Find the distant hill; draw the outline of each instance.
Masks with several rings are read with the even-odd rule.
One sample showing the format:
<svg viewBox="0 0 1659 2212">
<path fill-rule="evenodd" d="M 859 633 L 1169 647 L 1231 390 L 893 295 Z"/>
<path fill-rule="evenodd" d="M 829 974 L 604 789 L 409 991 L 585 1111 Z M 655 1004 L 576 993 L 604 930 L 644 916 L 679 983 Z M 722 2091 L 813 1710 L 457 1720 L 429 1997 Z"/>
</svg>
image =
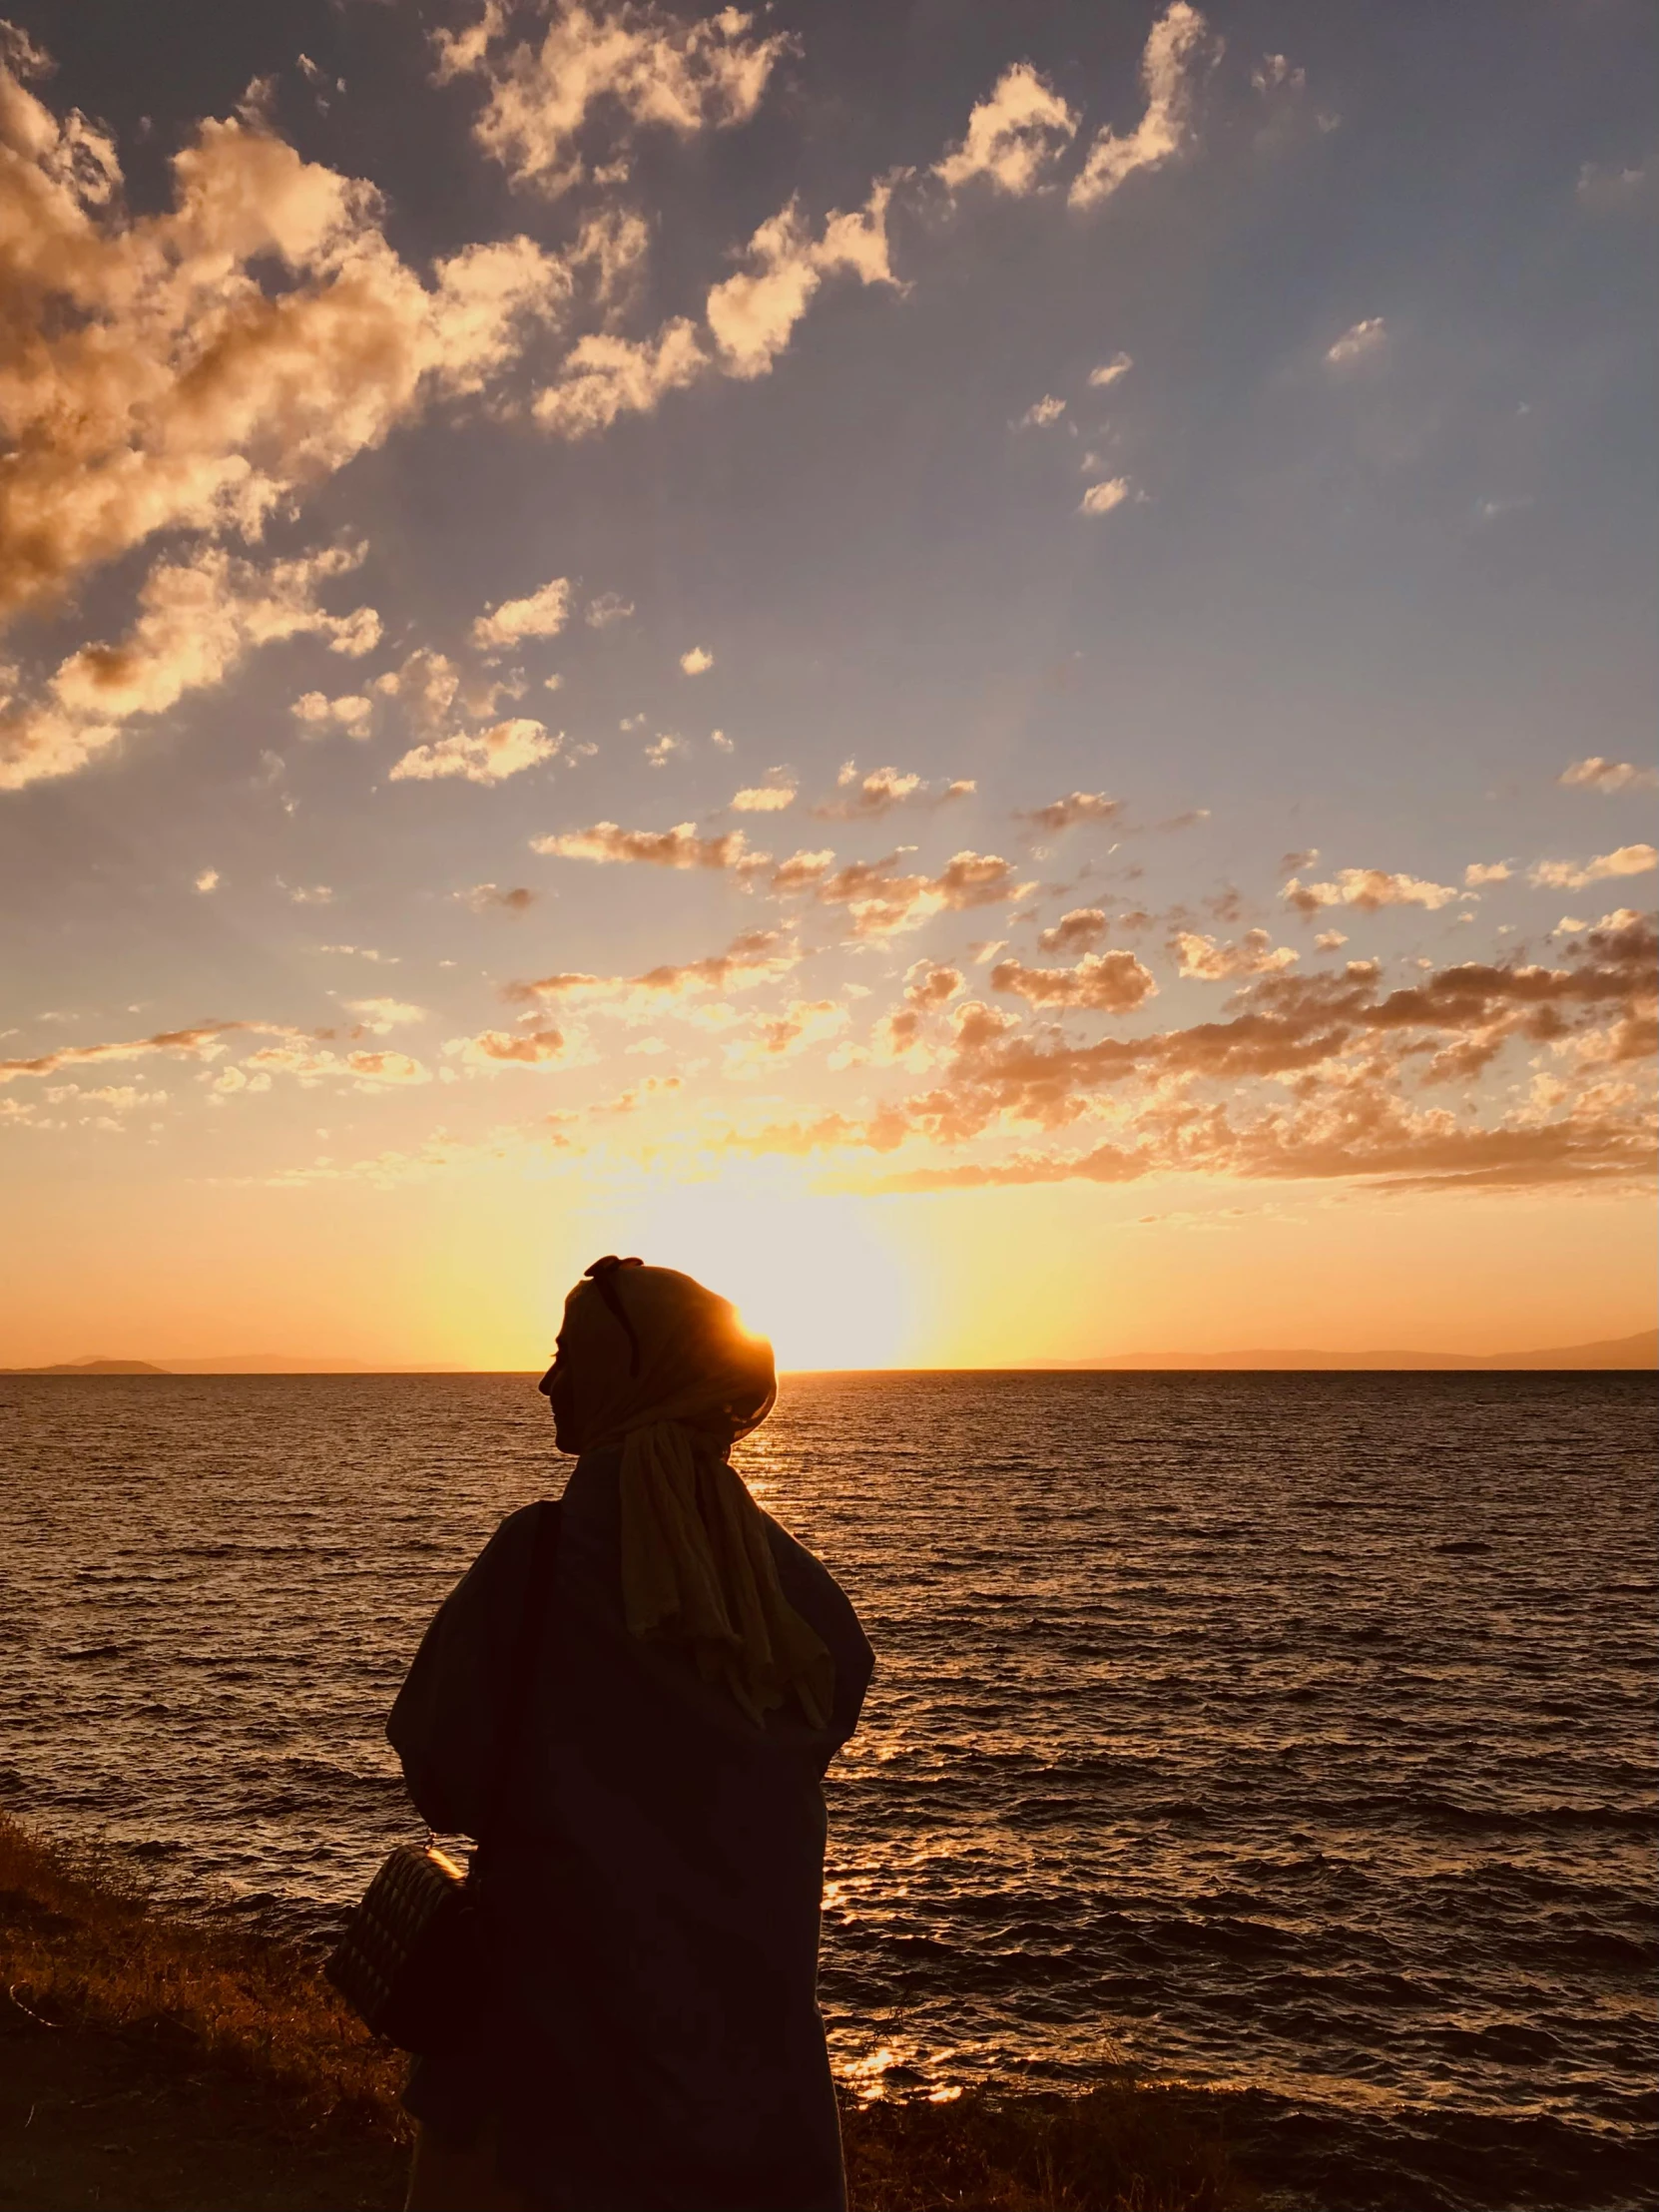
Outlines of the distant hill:
<svg viewBox="0 0 1659 2212">
<path fill-rule="evenodd" d="M 1083 1365 L 1115 1370 L 1151 1370 L 1477 1371 L 1651 1370 L 1659 1367 L 1659 1328 L 1621 1338 L 1515 1354 L 1463 1355 L 1394 1350 L 1343 1353 L 1308 1350 L 1256 1350 L 1214 1355 L 1129 1355 Z"/>
<path fill-rule="evenodd" d="M 0 1374 L 21 1375 L 108 1376 L 165 1375 L 170 1371 L 146 1362 L 95 1359 L 86 1361 L 29 1368 L 0 1369 Z"/>
</svg>

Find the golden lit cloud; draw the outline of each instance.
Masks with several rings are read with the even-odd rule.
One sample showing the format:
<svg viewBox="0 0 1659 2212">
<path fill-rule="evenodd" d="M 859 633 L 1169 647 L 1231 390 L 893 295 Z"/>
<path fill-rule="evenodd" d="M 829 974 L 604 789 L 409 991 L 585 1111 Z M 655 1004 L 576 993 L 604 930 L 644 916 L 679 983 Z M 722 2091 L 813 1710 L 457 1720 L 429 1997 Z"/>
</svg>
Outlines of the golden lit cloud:
<svg viewBox="0 0 1659 2212">
<path fill-rule="evenodd" d="M 463 29 L 434 33 L 440 83 L 474 76 L 485 85 L 486 99 L 473 124 L 474 138 L 516 183 L 557 195 L 582 182 L 589 172 L 579 144 L 594 114 L 608 124 L 613 142 L 625 148 L 640 131 L 660 128 L 683 138 L 744 123 L 756 112 L 774 68 L 791 47 L 789 35 L 757 36 L 753 16 L 730 7 L 711 17 L 682 19 L 645 0 L 595 11 L 574 0 L 555 0 L 538 41 L 536 17 L 506 0 L 489 0 Z M 620 165 L 612 154 L 607 181 L 616 181 Z"/>
<path fill-rule="evenodd" d="M 362 548 L 338 548 L 262 567 L 210 546 L 187 559 L 156 563 L 141 588 L 139 617 L 120 643 L 85 645 L 62 662 L 34 703 L 12 706 L 0 715 L 0 790 L 74 773 L 119 743 L 131 722 L 146 721 L 170 709 L 192 692 L 218 687 L 258 647 L 304 635 L 321 638 L 336 652 L 358 656 L 378 642 L 379 619 L 372 609 L 359 608 L 344 616 L 327 613 L 318 602 L 318 590 L 359 565 Z M 359 702 L 352 702 L 339 722 L 347 728 Z"/>
<path fill-rule="evenodd" d="M 1599 756 L 1591 756 L 1570 764 L 1559 776 L 1558 784 L 1570 788 L 1589 789 L 1608 794 L 1631 789 L 1650 789 L 1659 784 L 1659 772 L 1650 766 L 1639 767 L 1627 762 L 1614 762 Z"/>
<path fill-rule="evenodd" d="M 506 650 L 528 638 L 552 637 L 564 629 L 571 606 L 571 585 L 567 578 L 557 577 L 526 597 L 505 601 L 475 619 L 470 629 L 473 645 L 484 652 Z"/>
<path fill-rule="evenodd" d="M 494 784 L 556 758 L 563 743 L 563 733 L 550 736 L 540 722 L 527 718 L 513 718 L 478 730 L 454 732 L 435 742 L 418 746 L 405 753 L 388 771 L 390 781 L 459 778 L 478 784 Z"/>
<path fill-rule="evenodd" d="M 1091 209 L 1112 195 L 1135 172 L 1158 167 L 1190 150 L 1194 136 L 1193 114 L 1200 75 L 1221 51 L 1203 16 L 1185 0 L 1175 0 L 1152 25 L 1142 56 L 1140 74 L 1147 105 L 1134 132 L 1121 136 L 1108 125 L 1098 132 L 1068 193 L 1068 204 L 1076 209 Z"/>
<path fill-rule="evenodd" d="M 1019 198 L 1034 190 L 1074 137 L 1078 121 L 1064 100 L 1029 63 L 1020 62 L 1005 70 L 989 96 L 972 109 L 963 142 L 936 166 L 934 173 L 952 194 L 981 178 L 997 191 Z"/>
<path fill-rule="evenodd" d="M 1553 860 L 1538 861 L 1529 872 L 1529 880 L 1536 886 L 1572 889 L 1582 888 L 1594 882 L 1647 872 L 1659 865 L 1659 851 L 1653 844 L 1644 842 L 1625 845 L 1582 863 Z"/>
<path fill-rule="evenodd" d="M 1281 896 L 1299 911 L 1309 916 L 1331 906 L 1350 905 L 1371 912 L 1389 905 L 1416 905 L 1435 910 L 1463 895 L 1456 888 L 1406 874 L 1368 868 L 1349 868 L 1339 870 L 1336 880 L 1303 884 L 1296 876 L 1287 883 Z"/>
</svg>

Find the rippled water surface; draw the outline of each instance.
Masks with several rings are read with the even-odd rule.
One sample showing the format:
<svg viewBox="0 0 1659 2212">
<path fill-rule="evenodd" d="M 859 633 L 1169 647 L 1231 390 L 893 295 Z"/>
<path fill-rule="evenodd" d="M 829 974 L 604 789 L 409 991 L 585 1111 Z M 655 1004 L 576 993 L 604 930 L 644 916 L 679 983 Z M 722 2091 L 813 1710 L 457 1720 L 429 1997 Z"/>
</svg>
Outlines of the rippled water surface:
<svg viewBox="0 0 1659 2212">
<path fill-rule="evenodd" d="M 845 1582 L 879 1654 L 862 1730 L 833 1772 L 823 1994 L 838 2065 L 867 2085 L 948 2087 L 983 2075 L 1067 2082 L 1113 2047 L 1152 2068 L 1231 2088 L 1251 2152 L 1322 2204 L 1619 2206 L 1653 2201 L 1639 2144 L 1654 2120 L 1654 1382 L 1638 1376 L 921 1376 L 797 1378 L 741 1460 L 758 1493 Z M 96 1828 L 153 1861 L 166 1884 L 311 1936 L 332 1924 L 409 1821 L 381 1722 L 424 1620 L 506 1509 L 562 1484 L 542 1400 L 521 1377 L 0 1381 L 0 1802 L 63 1832 Z"/>
</svg>

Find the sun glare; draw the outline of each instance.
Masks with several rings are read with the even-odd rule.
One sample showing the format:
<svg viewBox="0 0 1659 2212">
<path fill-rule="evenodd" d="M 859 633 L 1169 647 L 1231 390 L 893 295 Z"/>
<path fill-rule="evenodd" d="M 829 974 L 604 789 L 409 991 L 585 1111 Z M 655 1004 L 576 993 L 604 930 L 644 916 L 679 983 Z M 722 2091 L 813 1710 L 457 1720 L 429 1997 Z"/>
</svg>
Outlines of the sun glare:
<svg viewBox="0 0 1659 2212">
<path fill-rule="evenodd" d="M 851 1196 L 813 1194 L 763 1165 L 744 1166 L 710 1184 L 664 1190 L 640 1201 L 626 1216 L 627 1248 L 655 1263 L 683 1268 L 735 1302 L 746 1328 L 771 1338 L 780 1369 L 826 1369 L 903 1366 L 914 1359 L 924 1332 L 909 1270 L 889 1239 L 879 1204 Z"/>
</svg>

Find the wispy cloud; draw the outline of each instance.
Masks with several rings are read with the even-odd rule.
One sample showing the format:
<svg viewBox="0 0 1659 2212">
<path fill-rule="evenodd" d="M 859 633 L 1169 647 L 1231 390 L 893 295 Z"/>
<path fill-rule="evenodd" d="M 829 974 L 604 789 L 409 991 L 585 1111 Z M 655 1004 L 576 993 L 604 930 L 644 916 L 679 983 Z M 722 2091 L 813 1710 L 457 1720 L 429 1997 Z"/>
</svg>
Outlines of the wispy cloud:
<svg viewBox="0 0 1659 2212">
<path fill-rule="evenodd" d="M 1201 73 L 1220 54 L 1221 42 L 1213 37 L 1204 17 L 1185 0 L 1174 0 L 1150 29 L 1139 70 L 1147 104 L 1136 130 L 1124 136 L 1104 126 L 1091 143 L 1083 166 L 1069 187 L 1068 202 L 1075 209 L 1089 209 L 1106 200 L 1137 172 L 1159 167 L 1189 150 L 1194 138 L 1194 112 Z"/>
<path fill-rule="evenodd" d="M 1659 863 L 1659 852 L 1652 843 L 1640 842 L 1625 845 L 1581 863 L 1563 860 L 1540 860 L 1529 871 L 1529 879 L 1535 886 L 1571 889 L 1582 888 L 1597 881 L 1634 875 L 1653 870 Z"/>
<path fill-rule="evenodd" d="M 952 194 L 978 179 L 1003 193 L 1020 198 L 1036 189 L 1071 142 L 1078 120 L 1066 102 L 1030 64 L 1022 61 L 1005 70 L 989 96 L 972 109 L 963 141 L 936 166 L 934 173 Z"/>
</svg>

